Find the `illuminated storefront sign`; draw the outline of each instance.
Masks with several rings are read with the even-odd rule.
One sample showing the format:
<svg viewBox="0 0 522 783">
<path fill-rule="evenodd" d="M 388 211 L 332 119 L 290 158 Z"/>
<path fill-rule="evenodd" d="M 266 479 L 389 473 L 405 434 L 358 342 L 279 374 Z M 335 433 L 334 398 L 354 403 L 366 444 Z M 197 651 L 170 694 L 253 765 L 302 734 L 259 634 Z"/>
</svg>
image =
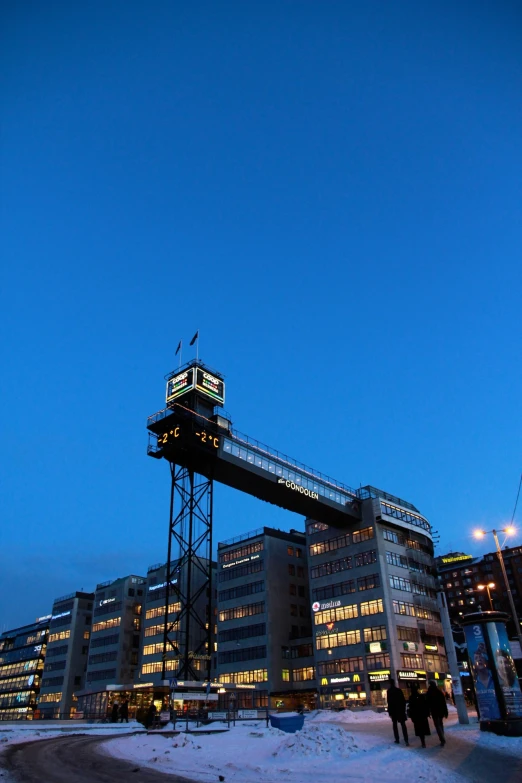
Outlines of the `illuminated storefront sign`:
<svg viewBox="0 0 522 783">
<path fill-rule="evenodd" d="M 410 652 L 415 652 L 418 650 L 418 646 L 416 643 L 412 642 L 403 642 L 403 649 Z"/>
<path fill-rule="evenodd" d="M 319 496 L 317 492 L 314 492 L 304 487 L 289 480 L 283 478 L 279 478 L 277 482 L 279 484 L 284 484 L 288 488 L 294 491 L 296 491 L 304 495 L 313 499 L 319 499 Z"/>
<path fill-rule="evenodd" d="M 70 611 L 66 611 L 56 615 L 52 615 L 51 618 L 53 620 L 70 615 L 71 615 L 71 612 Z"/>
<path fill-rule="evenodd" d="M 149 586 L 148 590 L 150 592 L 166 587 L 167 583 L 168 582 L 165 582 L 158 585 Z M 171 581 L 170 585 L 174 585 L 177 584 L 177 578 L 172 580 Z"/>
<path fill-rule="evenodd" d="M 367 650 L 371 653 L 377 653 L 382 651 L 383 647 L 381 643 L 382 642 L 370 642 L 368 646 L 369 650 Z"/>
<path fill-rule="evenodd" d="M 437 645 L 427 644 L 425 644 L 425 649 L 426 651 L 430 651 L 437 652 L 438 650 L 438 649 Z"/>
<path fill-rule="evenodd" d="M 415 671 L 409 670 L 398 670 L 397 675 L 399 679 L 408 680 L 426 680 L 426 671 L 416 670 Z"/>
<path fill-rule="evenodd" d="M 447 564 L 468 560 L 472 560 L 474 556 L 464 554 L 462 555 L 446 557 L 442 557 L 442 563 Z"/>
<path fill-rule="evenodd" d="M 116 597 L 111 597 L 111 598 L 100 600 L 99 605 L 102 606 L 116 601 Z"/>
<path fill-rule="evenodd" d="M 369 682 L 379 682 L 388 681 L 390 678 L 391 670 L 378 670 L 380 671 L 368 672 Z"/>
</svg>

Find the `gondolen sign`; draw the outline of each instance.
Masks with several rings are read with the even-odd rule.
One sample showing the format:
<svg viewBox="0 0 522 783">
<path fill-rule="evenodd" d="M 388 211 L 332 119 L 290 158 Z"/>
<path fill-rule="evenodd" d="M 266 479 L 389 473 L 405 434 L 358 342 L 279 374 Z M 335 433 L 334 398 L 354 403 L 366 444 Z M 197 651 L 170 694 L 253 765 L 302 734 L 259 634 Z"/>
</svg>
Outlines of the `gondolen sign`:
<svg viewBox="0 0 522 783">
<path fill-rule="evenodd" d="M 313 499 L 319 499 L 319 496 L 317 492 L 314 492 L 308 489 L 289 480 L 282 478 L 278 478 L 278 484 L 284 484 L 288 488 L 292 490 L 300 493 Z"/>
</svg>

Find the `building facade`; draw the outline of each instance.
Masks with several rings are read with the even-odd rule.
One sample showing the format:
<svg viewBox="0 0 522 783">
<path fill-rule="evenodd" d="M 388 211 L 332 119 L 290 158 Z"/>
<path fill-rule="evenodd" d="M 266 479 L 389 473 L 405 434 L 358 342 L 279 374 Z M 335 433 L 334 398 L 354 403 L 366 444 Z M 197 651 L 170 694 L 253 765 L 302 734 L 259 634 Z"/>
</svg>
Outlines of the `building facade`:
<svg viewBox="0 0 522 783">
<path fill-rule="evenodd" d="M 44 667 L 51 615 L 39 619 L 34 623 L 4 632 L 0 636 L 0 720 L 31 719 L 36 711 Z"/>
<path fill-rule="evenodd" d="M 505 582 L 497 552 L 489 553 L 479 557 L 474 557 L 468 554 L 459 552 L 451 552 L 435 559 L 442 587 L 446 594 L 449 614 L 453 623 L 458 623 L 462 616 L 471 612 L 490 609 L 505 612 L 509 615 L 508 632 L 511 638 L 515 638 L 515 630 Z M 519 623 L 522 623 L 522 546 L 505 547 L 502 552 L 508 579 Z"/>
<path fill-rule="evenodd" d="M 84 690 L 98 690 L 109 684 L 132 684 L 138 667 L 142 613 L 146 581 L 144 577 L 132 575 L 97 585 L 94 598 L 93 620 Z"/>
<path fill-rule="evenodd" d="M 56 717 L 72 717 L 77 709 L 75 692 L 84 687 L 91 631 L 94 597 L 94 593 L 76 592 L 55 600 L 53 604 L 46 655 L 38 703 L 41 715 L 49 718 Z"/>
<path fill-rule="evenodd" d="M 225 685 L 235 684 L 238 689 L 239 707 L 294 707 L 305 703 L 313 706 L 316 690 L 308 583 L 306 542 L 305 534 L 294 530 L 289 533 L 265 527 L 218 545 L 218 581 L 217 585 L 218 615 L 215 669 L 217 680 Z"/>
<path fill-rule="evenodd" d="M 215 625 L 215 564 L 211 563 L 211 596 L 207 582 L 207 573 L 209 573 L 209 562 L 204 560 L 202 569 L 192 566 L 191 580 L 192 584 L 192 595 L 196 597 L 194 601 L 194 611 L 189 614 L 182 612 L 183 607 L 179 596 L 186 593 L 186 583 L 188 576 L 188 566 L 181 567 L 169 589 L 168 625 L 170 637 L 176 648 L 169 644 L 167 650 L 165 680 L 175 678 L 181 661 L 185 654 L 187 630 L 186 622 L 189 623 L 189 643 L 192 649 L 188 651 L 191 666 L 194 672 L 194 679 L 207 680 L 209 674 L 214 636 L 211 634 L 211 649 L 208 648 L 207 637 L 208 624 Z M 136 683 L 147 682 L 156 685 L 165 684 L 162 677 L 165 621 L 165 610 L 167 569 L 166 564 L 157 564 L 148 568 L 145 591 L 140 663 L 139 669 L 136 673 Z"/>
<path fill-rule="evenodd" d="M 321 705 L 327 707 L 354 703 L 384 706 L 390 678 L 395 678 L 399 687 L 406 688 L 413 681 L 423 685 L 430 676 L 447 683 L 448 667 L 437 600 L 432 535 L 429 523 L 412 504 L 372 487 L 360 489 L 362 523 L 345 529 L 334 529 L 316 520 L 307 520 L 307 536 L 311 601 L 313 610 L 314 650 Z"/>
</svg>

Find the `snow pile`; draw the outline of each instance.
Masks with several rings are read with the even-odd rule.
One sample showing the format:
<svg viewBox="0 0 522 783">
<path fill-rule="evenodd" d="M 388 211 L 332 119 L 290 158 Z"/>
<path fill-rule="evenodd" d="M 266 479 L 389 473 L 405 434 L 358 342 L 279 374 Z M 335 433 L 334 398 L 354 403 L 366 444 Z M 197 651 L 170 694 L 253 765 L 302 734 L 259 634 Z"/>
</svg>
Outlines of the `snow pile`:
<svg viewBox="0 0 522 783">
<path fill-rule="evenodd" d="M 348 723 L 368 723 L 391 722 L 387 712 L 378 713 L 371 710 L 361 710 L 357 711 L 347 710 L 337 712 L 325 711 L 319 711 L 314 719 L 314 722 L 331 722 L 347 724 Z"/>
<path fill-rule="evenodd" d="M 284 738 L 273 753 L 275 757 L 309 756 L 316 758 L 346 758 L 359 750 L 354 737 L 338 726 L 321 726 L 312 724 L 304 726 L 302 730 L 293 734 L 285 734 Z"/>
</svg>

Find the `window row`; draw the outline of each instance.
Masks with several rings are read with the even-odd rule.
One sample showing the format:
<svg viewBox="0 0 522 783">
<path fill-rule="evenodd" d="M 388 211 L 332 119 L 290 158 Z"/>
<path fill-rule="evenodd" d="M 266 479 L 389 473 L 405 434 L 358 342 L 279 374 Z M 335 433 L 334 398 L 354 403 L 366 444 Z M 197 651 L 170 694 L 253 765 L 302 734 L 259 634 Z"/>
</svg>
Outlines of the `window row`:
<svg viewBox="0 0 522 783">
<path fill-rule="evenodd" d="M 104 670 L 89 672 L 87 676 L 87 681 L 90 682 L 104 680 L 108 680 L 114 682 L 116 677 L 116 669 L 108 669 Z"/>
<path fill-rule="evenodd" d="M 267 658 L 267 650 L 266 645 L 257 646 L 221 652 L 218 653 L 218 663 L 223 664 Z"/>
<path fill-rule="evenodd" d="M 223 622 L 244 617 L 260 614 L 265 612 L 265 602 L 263 601 L 257 603 L 240 606 L 229 609 L 223 610 L 219 612 L 219 621 Z"/>
<path fill-rule="evenodd" d="M 322 635 L 316 638 L 316 650 L 327 649 L 342 646 L 348 646 L 358 644 L 361 640 L 361 635 L 360 630 L 354 630 Z"/>
<path fill-rule="evenodd" d="M 10 691 L 21 688 L 38 687 L 39 679 L 36 675 L 29 675 L 25 674 L 24 676 L 12 677 L 0 680 L 0 692 Z"/>
<path fill-rule="evenodd" d="M 299 578 L 305 578 L 305 570 L 303 566 L 296 566 L 292 563 L 288 564 L 288 572 L 290 576 L 296 576 Z"/>
<path fill-rule="evenodd" d="M 360 672 L 364 670 L 364 663 L 362 657 L 351 657 L 349 658 L 344 658 L 318 663 L 317 668 L 318 676 L 342 674 L 356 672 Z"/>
<path fill-rule="evenodd" d="M 43 668 L 43 662 L 36 660 L 1 665 L 0 667 L 0 678 L 3 678 L 27 672 L 27 673 L 34 672 L 40 667 Z"/>
<path fill-rule="evenodd" d="M 146 656 L 156 654 L 163 654 L 163 646 L 164 648 L 163 642 L 160 643 L 151 644 L 143 646 L 143 656 Z"/>
<path fill-rule="evenodd" d="M 164 606 L 160 607 L 152 608 L 146 611 L 145 618 L 146 620 L 153 619 L 160 617 L 164 617 L 165 613 L 165 607 Z M 168 605 L 168 615 L 181 611 L 181 602 L 176 602 Z"/>
<path fill-rule="evenodd" d="M 160 662 L 155 662 L 143 664 L 141 668 L 141 674 L 148 674 L 161 673 L 162 671 L 163 664 L 160 660 Z M 168 660 L 166 663 L 166 671 L 174 671 L 178 668 L 179 662 L 178 660 Z"/>
<path fill-rule="evenodd" d="M 69 628 L 68 630 L 49 634 L 48 645 L 56 641 L 63 640 L 70 638 L 71 631 Z"/>
<path fill-rule="evenodd" d="M 351 556 L 346 556 L 337 560 L 324 563 L 311 568 L 310 575 L 312 579 L 317 578 L 352 569 L 354 567 L 359 567 L 371 564 L 377 561 L 377 555 L 376 550 L 370 550 Z"/>
<path fill-rule="evenodd" d="M 266 667 L 261 669 L 229 673 L 223 673 L 219 674 L 219 681 L 223 683 L 250 684 L 258 682 L 264 682 L 268 680 L 268 675 Z"/>
<path fill-rule="evenodd" d="M 44 694 L 40 694 L 38 698 L 38 703 L 56 703 L 61 701 L 62 697 L 62 692 L 54 692 L 52 693 Z"/>
<path fill-rule="evenodd" d="M 264 549 L 264 544 L 262 540 L 247 544 L 244 545 L 235 549 L 219 554 L 219 563 L 229 563 L 241 558 L 251 555 Z"/>
<path fill-rule="evenodd" d="M 88 663 L 93 665 L 101 663 L 117 661 L 118 651 L 111 651 L 111 652 L 89 655 Z"/>
<path fill-rule="evenodd" d="M 226 570 L 223 570 L 218 573 L 218 581 L 220 582 L 229 581 L 244 577 L 254 573 L 258 573 L 264 570 L 264 561 L 261 559 L 248 564 L 233 567 Z"/>
<path fill-rule="evenodd" d="M 94 616 L 96 617 L 115 612 L 121 611 L 122 607 L 122 601 L 117 601 L 119 602 L 115 602 L 96 607 L 94 611 Z"/>
<path fill-rule="evenodd" d="M 114 618 L 96 623 L 92 627 L 92 632 L 95 633 L 104 630 L 112 628 L 117 627 L 121 624 L 121 617 L 117 617 L 119 618 Z"/>
<path fill-rule="evenodd" d="M 94 649 L 99 647 L 117 644 L 119 640 L 119 633 L 115 633 L 117 634 L 113 634 L 106 636 L 97 638 L 92 640 L 90 644 L 90 648 Z"/>
<path fill-rule="evenodd" d="M 60 646 L 47 649 L 46 656 L 46 662 L 50 658 L 56 656 L 63 655 L 67 654 L 69 644 L 60 645 Z"/>
<path fill-rule="evenodd" d="M 315 679 L 315 670 L 313 666 L 309 667 L 299 668 L 293 670 L 293 682 L 309 681 Z"/>
<path fill-rule="evenodd" d="M 259 623 L 239 628 L 235 628 L 218 632 L 218 643 L 224 643 L 232 641 L 266 635 L 266 623 Z"/>
<path fill-rule="evenodd" d="M 263 580 L 244 585 L 242 585 L 226 590 L 220 591 L 218 595 L 218 601 L 226 601 L 235 599 L 256 593 L 263 592 L 265 588 L 265 584 Z"/>
<path fill-rule="evenodd" d="M 340 622 L 340 621 L 353 619 L 358 617 L 358 604 L 353 604 L 320 611 L 315 613 L 314 618 L 315 625 L 320 625 L 326 623 Z"/>
<path fill-rule="evenodd" d="M 382 514 L 395 518 L 421 528 L 431 533 L 431 527 L 427 521 L 422 517 L 410 511 L 407 511 L 392 505 L 381 500 L 380 505 Z"/>
<path fill-rule="evenodd" d="M 402 601 L 393 600 L 393 609 L 396 614 L 406 615 L 436 622 L 440 622 L 440 615 L 438 612 L 406 602 Z"/>
</svg>

